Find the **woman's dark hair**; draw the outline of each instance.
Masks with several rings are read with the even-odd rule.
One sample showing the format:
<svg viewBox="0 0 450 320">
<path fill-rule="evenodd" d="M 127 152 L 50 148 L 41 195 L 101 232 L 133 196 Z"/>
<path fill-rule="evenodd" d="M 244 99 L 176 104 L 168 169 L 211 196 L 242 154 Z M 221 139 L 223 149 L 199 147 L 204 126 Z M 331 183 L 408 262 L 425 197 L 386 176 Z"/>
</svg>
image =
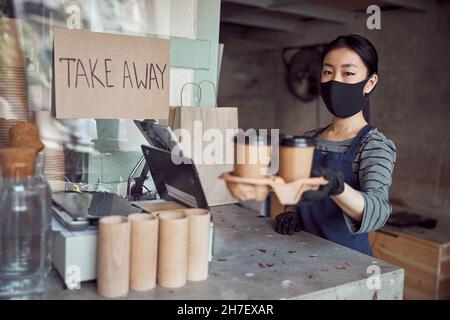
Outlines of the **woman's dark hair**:
<svg viewBox="0 0 450 320">
<path fill-rule="evenodd" d="M 378 72 L 378 55 L 376 50 L 372 43 L 367 39 L 359 35 L 355 34 L 349 34 L 351 35 L 340 36 L 335 39 L 328 44 L 324 49 L 322 57 L 322 64 L 326 55 L 331 51 L 335 49 L 346 48 L 350 49 L 357 53 L 365 65 L 368 70 L 368 76 Z"/>
<path fill-rule="evenodd" d="M 366 67 L 368 71 L 366 76 L 370 76 L 375 73 L 378 74 L 378 55 L 376 50 L 372 43 L 367 39 L 359 35 L 355 34 L 349 34 L 351 35 L 340 36 L 335 39 L 325 46 L 322 56 L 322 64 L 327 54 L 334 49 L 347 48 L 356 52 L 363 62 Z M 369 105 L 363 111 L 364 116 L 368 122 L 369 121 L 370 113 Z"/>
</svg>

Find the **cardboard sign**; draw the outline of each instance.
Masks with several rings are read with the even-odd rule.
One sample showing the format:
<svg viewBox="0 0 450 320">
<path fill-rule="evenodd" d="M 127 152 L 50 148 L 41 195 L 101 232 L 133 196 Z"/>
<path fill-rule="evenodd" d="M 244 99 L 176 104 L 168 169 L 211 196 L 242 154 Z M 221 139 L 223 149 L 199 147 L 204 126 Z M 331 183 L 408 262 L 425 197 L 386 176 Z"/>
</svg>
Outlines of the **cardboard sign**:
<svg viewBox="0 0 450 320">
<path fill-rule="evenodd" d="M 78 118 L 87 119 L 91 118 L 100 119 L 168 119 L 170 71 L 169 54 L 169 40 L 155 39 L 144 37 L 109 34 L 54 28 L 54 88 L 56 117 L 69 119 Z"/>
</svg>

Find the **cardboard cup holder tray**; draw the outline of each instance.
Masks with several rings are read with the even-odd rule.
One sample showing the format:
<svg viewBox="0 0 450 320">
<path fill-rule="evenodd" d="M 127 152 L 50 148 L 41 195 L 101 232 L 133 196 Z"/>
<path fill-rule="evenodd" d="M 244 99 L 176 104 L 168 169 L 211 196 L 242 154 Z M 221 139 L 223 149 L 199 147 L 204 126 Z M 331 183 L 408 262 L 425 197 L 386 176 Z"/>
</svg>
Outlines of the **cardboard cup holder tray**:
<svg viewBox="0 0 450 320">
<path fill-rule="evenodd" d="M 234 175 L 233 172 L 225 172 L 220 175 L 219 178 L 225 181 L 229 192 L 235 197 L 243 201 L 248 200 L 263 201 L 271 191 L 273 191 L 282 205 L 296 205 L 300 200 L 302 195 L 305 191 L 316 190 L 322 185 L 328 184 L 328 181 L 322 177 L 317 177 L 302 179 L 287 183 L 280 176 L 269 176 L 266 178 L 245 178 Z"/>
</svg>

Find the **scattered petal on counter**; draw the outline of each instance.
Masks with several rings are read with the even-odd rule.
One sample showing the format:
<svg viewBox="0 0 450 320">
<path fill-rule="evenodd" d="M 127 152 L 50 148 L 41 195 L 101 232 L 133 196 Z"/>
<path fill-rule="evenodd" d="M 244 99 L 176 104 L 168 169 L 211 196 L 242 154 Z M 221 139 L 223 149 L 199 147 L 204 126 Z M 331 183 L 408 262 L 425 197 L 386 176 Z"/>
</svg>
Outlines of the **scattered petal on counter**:
<svg viewBox="0 0 450 320">
<path fill-rule="evenodd" d="M 257 250 L 263 253 L 266 253 L 266 250 L 264 249 L 259 249 Z"/>
<path fill-rule="evenodd" d="M 289 250 L 288 252 L 291 254 L 296 253 L 296 250 Z"/>
<path fill-rule="evenodd" d="M 258 262 L 259 268 L 265 268 L 266 267 L 263 263 L 259 262 L 259 264 Z"/>
<path fill-rule="evenodd" d="M 378 300 L 378 296 L 377 291 L 375 291 L 372 297 L 372 300 Z"/>
<path fill-rule="evenodd" d="M 296 287 L 296 283 L 293 281 L 289 280 L 285 280 L 281 282 L 281 286 L 285 289 L 294 289 Z"/>
<path fill-rule="evenodd" d="M 266 264 L 266 265 L 268 268 L 273 267 L 274 264 Z"/>
<path fill-rule="evenodd" d="M 347 265 L 344 263 L 340 263 L 336 264 L 335 268 L 339 270 L 345 270 L 347 269 Z"/>
<path fill-rule="evenodd" d="M 253 273 L 245 273 L 245 276 L 251 278 L 249 277 L 253 277 L 256 275 Z"/>
</svg>

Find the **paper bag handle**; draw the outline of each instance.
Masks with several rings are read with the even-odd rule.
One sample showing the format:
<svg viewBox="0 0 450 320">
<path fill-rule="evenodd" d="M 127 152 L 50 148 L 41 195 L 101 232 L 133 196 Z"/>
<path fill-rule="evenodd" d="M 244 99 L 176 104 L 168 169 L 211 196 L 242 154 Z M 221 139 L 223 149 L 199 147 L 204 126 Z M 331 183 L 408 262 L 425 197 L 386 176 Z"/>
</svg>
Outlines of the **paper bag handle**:
<svg viewBox="0 0 450 320">
<path fill-rule="evenodd" d="M 200 88 L 203 83 L 208 83 L 212 85 L 214 92 L 215 105 L 213 106 L 217 107 L 217 93 L 215 83 L 210 80 L 203 80 L 198 84 Z"/>
<path fill-rule="evenodd" d="M 184 88 L 188 85 L 192 85 L 196 86 L 198 90 L 197 91 L 197 98 L 199 102 L 199 106 L 201 102 L 202 92 L 200 85 L 194 82 L 186 82 L 182 87 L 180 97 L 180 102 L 182 107 L 183 105 L 183 94 Z"/>
</svg>

